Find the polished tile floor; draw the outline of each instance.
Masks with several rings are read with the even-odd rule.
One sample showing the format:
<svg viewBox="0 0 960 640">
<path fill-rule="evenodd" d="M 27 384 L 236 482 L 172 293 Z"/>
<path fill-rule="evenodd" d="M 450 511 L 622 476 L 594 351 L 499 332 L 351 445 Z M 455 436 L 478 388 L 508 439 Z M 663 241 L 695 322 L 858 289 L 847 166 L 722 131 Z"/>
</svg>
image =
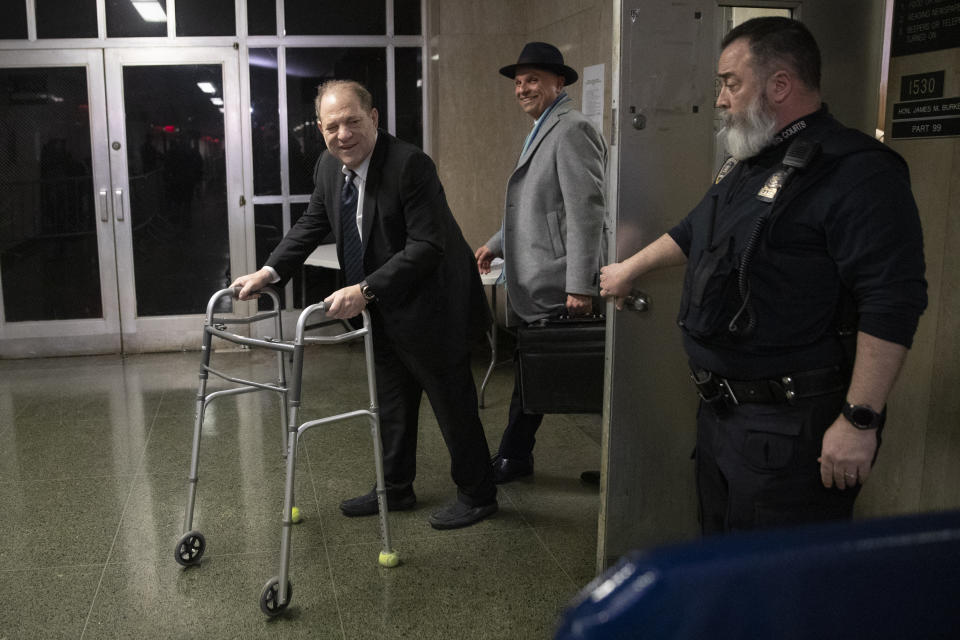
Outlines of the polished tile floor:
<svg viewBox="0 0 960 640">
<path fill-rule="evenodd" d="M 284 474 L 277 398 L 262 392 L 216 399 L 208 410 L 200 453 L 200 477 L 194 523 L 208 544 L 200 566 L 183 569 L 173 560 L 176 543 L 183 531 L 199 353 L 0 361 L 0 575 L 5 593 L 0 610 L 0 640 L 70 638 L 391 638 L 550 638 L 561 610 L 594 575 L 598 493 L 578 479 L 581 471 L 599 466 L 599 419 L 593 416 L 547 416 L 538 438 L 535 477 L 500 487 L 500 512 L 475 526 L 450 532 L 434 531 L 425 520 L 432 511 L 454 496 L 447 453 L 426 399 L 422 405 L 416 510 L 391 514 L 391 537 L 404 562 L 392 570 L 377 566 L 380 539 L 376 518 L 347 519 L 339 514 L 338 501 L 369 490 L 374 476 L 368 428 L 362 420 L 309 430 L 301 440 L 296 490 L 304 521 L 293 530 L 291 569 L 293 600 L 284 614 L 270 620 L 259 611 L 260 590 L 277 573 Z M 312 346 L 305 371 L 303 420 L 366 406 L 362 351 L 358 345 Z M 500 440 L 512 383 L 511 369 L 507 366 L 496 369 L 481 413 L 492 450 Z M 215 352 L 212 365 L 243 377 L 268 379 L 275 375 L 275 359 L 260 349 Z M 479 381 L 484 357 L 478 353 L 475 371 Z"/>
</svg>

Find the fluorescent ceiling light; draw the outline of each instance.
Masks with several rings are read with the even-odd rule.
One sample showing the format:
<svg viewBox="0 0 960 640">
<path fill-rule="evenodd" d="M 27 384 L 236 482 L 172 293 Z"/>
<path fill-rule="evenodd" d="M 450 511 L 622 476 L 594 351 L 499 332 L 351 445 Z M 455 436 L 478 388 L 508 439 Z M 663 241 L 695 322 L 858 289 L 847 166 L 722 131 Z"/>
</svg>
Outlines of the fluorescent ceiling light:
<svg viewBox="0 0 960 640">
<path fill-rule="evenodd" d="M 216 93 L 216 88 L 211 83 L 207 82 L 198 82 L 197 85 L 204 93 L 212 94 Z"/>
<path fill-rule="evenodd" d="M 217 106 L 222 106 L 224 103 L 222 98 L 218 97 L 213 97 L 210 99 L 213 104 Z"/>
<path fill-rule="evenodd" d="M 138 12 L 143 20 L 149 22 L 166 22 L 167 18 L 164 10 L 157 0 L 131 0 L 132 5 Z"/>
</svg>

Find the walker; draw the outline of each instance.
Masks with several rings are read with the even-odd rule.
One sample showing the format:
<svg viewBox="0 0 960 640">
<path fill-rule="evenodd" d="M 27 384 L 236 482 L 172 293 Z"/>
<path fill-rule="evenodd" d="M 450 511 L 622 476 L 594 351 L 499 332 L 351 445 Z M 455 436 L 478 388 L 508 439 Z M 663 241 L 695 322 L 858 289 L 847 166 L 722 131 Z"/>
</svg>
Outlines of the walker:
<svg viewBox="0 0 960 640">
<path fill-rule="evenodd" d="M 289 560 L 293 525 L 299 521 L 299 509 L 293 505 L 297 445 L 300 435 L 312 427 L 363 416 L 368 418 L 373 444 L 382 549 L 377 560 L 382 567 L 395 567 L 400 563 L 399 555 L 392 549 L 390 541 L 376 390 L 370 317 L 366 310 L 362 311 L 363 327 L 332 336 L 305 336 L 308 330 L 330 323 L 323 302 L 309 306 L 299 316 L 294 341 L 283 341 L 282 334 L 279 294 L 269 286 L 259 292 L 272 300 L 272 309 L 244 317 L 215 316 L 214 309 L 222 298 L 236 299 L 239 288 L 226 288 L 215 293 L 209 300 L 205 319 L 191 459 L 188 481 L 188 495 L 182 536 L 176 545 L 175 556 L 176 562 L 185 567 L 199 564 L 205 549 L 204 535 L 192 527 L 198 477 L 200 437 L 206 408 L 215 398 L 259 391 L 269 391 L 281 395 L 281 454 L 286 460 L 286 479 L 282 515 L 280 562 L 279 574 L 265 584 L 260 597 L 260 608 L 267 616 L 276 616 L 286 609 L 292 597 L 292 586 L 289 579 Z M 298 413 L 300 408 L 304 349 L 308 343 L 339 344 L 363 338 L 370 403 L 368 407 L 298 424 Z M 236 344 L 276 351 L 278 370 L 276 381 L 259 382 L 230 376 L 210 366 L 213 336 Z M 252 338 L 228 332 L 227 325 L 247 325 L 274 319 L 276 337 Z M 209 373 L 233 384 L 233 387 L 207 393 Z M 285 355 L 291 362 L 291 382 L 287 384 Z M 319 322 L 309 326 L 308 319 L 315 313 L 321 313 Z"/>
</svg>

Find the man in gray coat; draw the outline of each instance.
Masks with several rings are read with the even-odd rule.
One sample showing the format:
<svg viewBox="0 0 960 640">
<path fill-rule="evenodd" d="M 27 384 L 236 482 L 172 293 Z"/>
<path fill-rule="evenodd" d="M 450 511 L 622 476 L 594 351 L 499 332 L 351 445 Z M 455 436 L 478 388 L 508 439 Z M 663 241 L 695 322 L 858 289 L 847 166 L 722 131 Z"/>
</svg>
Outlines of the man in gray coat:
<svg viewBox="0 0 960 640">
<path fill-rule="evenodd" d="M 604 184 L 607 149 L 602 137 L 580 111 L 575 110 L 564 89 L 578 80 L 577 72 L 564 64 L 560 50 L 544 42 L 526 43 L 516 64 L 501 68 L 499 73 L 514 80 L 515 94 L 521 108 L 535 120 L 507 186 L 503 228 L 475 252 L 481 274 L 489 272 L 491 259 L 502 256 L 507 293 L 507 322 L 510 327 L 560 315 L 586 315 L 593 312 L 593 297 L 597 295 L 605 210 Z M 523 413 L 518 380 L 515 383 L 507 427 L 493 461 L 495 482 L 501 483 L 532 474 L 535 434 L 544 416 Z"/>
</svg>

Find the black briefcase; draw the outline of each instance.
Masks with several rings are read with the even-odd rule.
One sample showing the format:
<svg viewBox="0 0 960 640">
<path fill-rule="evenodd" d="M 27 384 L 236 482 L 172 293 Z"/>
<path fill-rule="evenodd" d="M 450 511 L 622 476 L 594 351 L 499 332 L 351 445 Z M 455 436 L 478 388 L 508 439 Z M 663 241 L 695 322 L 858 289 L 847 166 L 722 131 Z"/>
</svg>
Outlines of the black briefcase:
<svg viewBox="0 0 960 640">
<path fill-rule="evenodd" d="M 523 410 L 527 413 L 601 413 L 604 369 L 605 316 L 598 315 L 583 317 L 565 317 L 541 320 L 530 325 L 522 325 L 517 332 L 516 374 L 520 382 Z"/>
</svg>

